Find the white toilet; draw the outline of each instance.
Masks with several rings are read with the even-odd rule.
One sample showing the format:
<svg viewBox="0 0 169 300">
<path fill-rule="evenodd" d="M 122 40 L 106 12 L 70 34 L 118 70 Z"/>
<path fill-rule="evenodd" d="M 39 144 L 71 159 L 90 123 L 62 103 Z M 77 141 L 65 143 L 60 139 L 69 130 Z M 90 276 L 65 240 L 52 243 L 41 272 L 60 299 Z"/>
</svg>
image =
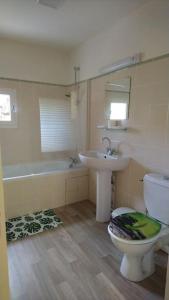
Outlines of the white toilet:
<svg viewBox="0 0 169 300">
<path fill-rule="evenodd" d="M 151 238 L 140 240 L 128 240 L 118 236 L 112 232 L 110 225 L 108 227 L 108 231 L 110 236 L 113 243 L 120 251 L 124 253 L 123 258 L 121 264 L 120 271 L 123 276 L 129 280 L 136 282 L 140 281 L 151 275 L 155 271 L 154 256 L 154 252 L 159 249 L 165 246 L 165 250 L 168 249 L 169 241 L 169 177 L 164 176 L 159 174 L 148 174 L 144 176 L 144 199 L 145 203 L 149 216 L 161 222 L 161 231 Z M 130 212 L 135 212 L 130 208 L 122 207 L 114 210 L 112 214 L 113 217 L 121 215 Z"/>
</svg>

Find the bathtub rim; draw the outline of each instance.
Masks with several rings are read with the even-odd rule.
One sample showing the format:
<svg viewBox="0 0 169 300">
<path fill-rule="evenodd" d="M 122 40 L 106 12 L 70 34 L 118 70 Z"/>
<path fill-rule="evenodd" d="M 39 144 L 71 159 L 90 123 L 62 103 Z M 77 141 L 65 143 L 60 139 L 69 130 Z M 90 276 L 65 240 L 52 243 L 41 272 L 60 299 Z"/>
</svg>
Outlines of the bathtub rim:
<svg viewBox="0 0 169 300">
<path fill-rule="evenodd" d="M 16 176 L 10 177 L 3 177 L 3 182 L 5 182 L 16 181 L 29 179 L 35 177 L 39 177 L 52 175 L 59 174 L 76 172 L 81 171 L 88 171 L 88 168 L 82 165 L 80 165 L 78 166 L 59 170 L 49 171 L 38 173 L 33 173 L 25 175 Z"/>
</svg>

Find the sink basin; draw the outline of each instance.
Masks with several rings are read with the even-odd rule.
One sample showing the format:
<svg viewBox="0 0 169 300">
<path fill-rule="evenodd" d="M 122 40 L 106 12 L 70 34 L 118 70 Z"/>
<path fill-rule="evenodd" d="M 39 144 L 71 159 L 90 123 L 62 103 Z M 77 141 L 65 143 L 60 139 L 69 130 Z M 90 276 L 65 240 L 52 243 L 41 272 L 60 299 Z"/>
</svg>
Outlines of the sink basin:
<svg viewBox="0 0 169 300">
<path fill-rule="evenodd" d="M 129 157 L 128 157 L 121 155 L 117 155 L 111 156 L 99 151 L 87 151 L 85 152 L 79 153 L 79 157 L 82 163 L 83 164 L 89 168 L 94 168 L 97 172 L 97 190 L 96 213 L 96 221 L 101 222 L 108 222 L 110 219 L 111 208 L 112 194 L 112 185 L 111 183 L 112 171 L 120 171 L 124 169 L 128 166 L 129 162 Z"/>
<path fill-rule="evenodd" d="M 89 168 L 93 168 L 99 170 L 103 170 L 118 171 L 122 170 L 128 166 L 129 161 L 129 157 L 128 157 L 121 155 L 113 155 L 111 156 L 98 151 L 87 151 L 79 154 L 79 157 L 82 163 L 83 164 Z"/>
</svg>

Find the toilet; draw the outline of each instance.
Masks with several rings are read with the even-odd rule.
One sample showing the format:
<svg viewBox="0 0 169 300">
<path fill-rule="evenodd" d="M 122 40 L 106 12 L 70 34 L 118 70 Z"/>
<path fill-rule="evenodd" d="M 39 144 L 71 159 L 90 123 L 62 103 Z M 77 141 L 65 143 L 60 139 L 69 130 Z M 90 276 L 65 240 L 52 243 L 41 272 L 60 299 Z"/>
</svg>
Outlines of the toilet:
<svg viewBox="0 0 169 300">
<path fill-rule="evenodd" d="M 123 254 L 120 270 L 121 274 L 127 279 L 132 281 L 137 282 L 141 281 L 155 272 L 154 253 L 155 251 L 162 248 L 166 251 L 168 251 L 169 246 L 169 177 L 159 174 L 146 174 L 143 179 L 144 189 L 144 199 L 146 207 L 148 212 L 148 216 L 156 222 L 158 219 L 161 229 L 160 227 L 159 231 L 149 238 L 145 238 L 140 240 L 131 239 L 127 239 L 117 235 L 117 233 L 113 232 L 110 223 L 108 226 L 108 232 L 113 243 Z M 112 213 L 112 218 L 125 214 L 137 212 L 130 208 L 124 207 L 115 209 Z"/>
</svg>

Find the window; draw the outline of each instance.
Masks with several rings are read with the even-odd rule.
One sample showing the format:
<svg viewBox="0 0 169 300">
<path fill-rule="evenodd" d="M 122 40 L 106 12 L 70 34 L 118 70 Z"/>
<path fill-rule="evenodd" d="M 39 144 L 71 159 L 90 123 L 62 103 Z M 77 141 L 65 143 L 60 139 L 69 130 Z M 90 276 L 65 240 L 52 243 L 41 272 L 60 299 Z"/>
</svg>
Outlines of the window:
<svg viewBox="0 0 169 300">
<path fill-rule="evenodd" d="M 0 89 L 0 127 L 6 128 L 11 127 L 16 127 L 16 93 L 14 90 L 6 89 Z"/>
<path fill-rule="evenodd" d="M 41 151 L 44 152 L 67 151 L 75 149 L 75 142 L 73 130 L 73 123 L 71 119 L 71 108 L 70 101 L 66 100 L 49 99 L 43 98 L 39 98 L 40 110 L 40 115 L 41 137 Z"/>
<path fill-rule="evenodd" d="M 127 115 L 127 103 L 116 103 L 112 102 L 111 105 L 110 121 L 111 120 L 125 120 Z"/>
</svg>

